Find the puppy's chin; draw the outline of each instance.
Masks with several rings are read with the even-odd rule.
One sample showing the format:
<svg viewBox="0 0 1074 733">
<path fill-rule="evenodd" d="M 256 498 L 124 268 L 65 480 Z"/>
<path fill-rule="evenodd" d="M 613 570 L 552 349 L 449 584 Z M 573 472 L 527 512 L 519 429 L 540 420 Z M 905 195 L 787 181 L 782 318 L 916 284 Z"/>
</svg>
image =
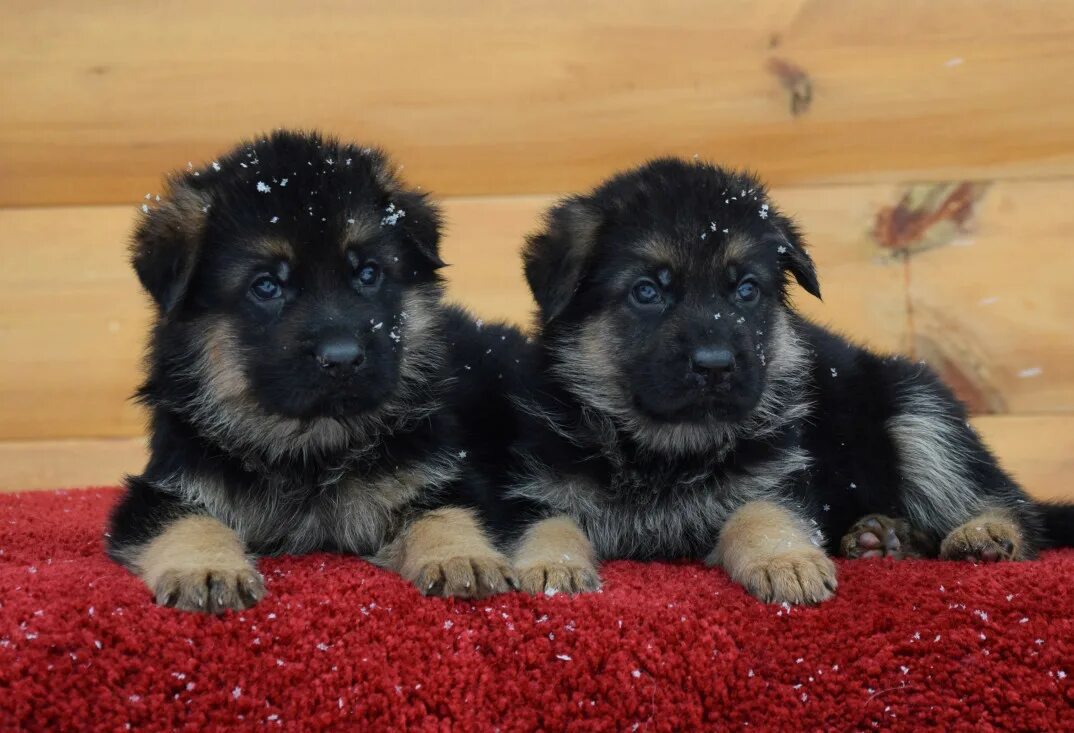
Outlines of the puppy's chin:
<svg viewBox="0 0 1074 733">
<path fill-rule="evenodd" d="M 293 384 L 266 385 L 259 389 L 255 388 L 253 397 L 264 412 L 282 417 L 304 420 L 323 418 L 335 418 L 360 417 L 378 410 L 391 399 L 394 393 L 394 386 L 377 383 L 364 384 L 358 378 L 335 384 L 331 383 L 296 389 Z"/>
<path fill-rule="evenodd" d="M 758 401 L 757 397 L 730 389 L 718 392 L 698 390 L 691 390 L 680 393 L 672 397 L 648 392 L 635 395 L 635 408 L 641 413 L 651 420 L 664 423 L 702 424 L 723 423 L 740 423 L 748 417 Z"/>
</svg>

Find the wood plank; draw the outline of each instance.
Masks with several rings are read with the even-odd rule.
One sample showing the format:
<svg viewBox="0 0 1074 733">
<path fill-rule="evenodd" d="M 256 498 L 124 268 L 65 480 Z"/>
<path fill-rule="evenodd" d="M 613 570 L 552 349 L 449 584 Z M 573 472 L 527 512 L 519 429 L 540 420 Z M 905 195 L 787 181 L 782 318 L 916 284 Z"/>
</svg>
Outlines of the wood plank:
<svg viewBox="0 0 1074 733">
<path fill-rule="evenodd" d="M 915 353 L 937 367 L 977 413 L 1070 412 L 1074 409 L 1074 289 L 1071 285 L 1071 269 L 1074 259 L 1069 240 L 1074 229 L 1074 181 L 999 183 L 979 191 L 977 200 L 968 204 L 964 223 L 954 227 L 950 216 L 927 229 L 940 236 L 911 240 L 910 289 Z M 958 209 L 948 205 L 949 213 Z"/>
<path fill-rule="evenodd" d="M 0 442 L 0 491 L 116 485 L 124 474 L 140 470 L 145 460 L 145 443 L 140 439 L 121 440 L 87 440 L 20 442 Z M 1031 495 L 1039 499 L 1074 501 L 1074 487 L 1069 478 L 1074 472 L 1074 416 L 987 416 L 974 419 L 973 423 L 1007 468 L 1020 480 Z"/>
<path fill-rule="evenodd" d="M 71 207 L 46 209 L 0 209 L 0 255 L 6 266 L 0 273 L 0 351 L 6 355 L 0 364 L 0 440 L 133 436 L 144 430 L 144 415 L 129 399 L 138 382 L 138 365 L 148 317 L 147 304 L 127 263 L 124 243 L 136 209 L 125 207 Z M 799 215 L 811 238 L 824 283 L 825 303 L 804 296 L 802 306 L 808 313 L 875 347 L 896 350 L 908 343 L 903 264 L 880 251 L 865 233 L 876 206 L 891 196 L 891 187 L 790 188 L 774 194 L 787 210 Z M 540 212 L 553 200 L 547 197 L 451 198 L 444 203 L 448 225 L 443 247 L 450 296 L 484 318 L 529 323 L 532 306 L 517 254 L 524 235 L 537 225 Z"/>
<path fill-rule="evenodd" d="M 0 205 L 131 202 L 159 187 L 161 172 L 214 156 L 237 140 L 276 125 L 315 126 L 395 151 L 414 180 L 443 195 L 524 193 L 576 190 L 653 154 L 698 154 L 762 171 L 774 183 L 876 181 L 1062 175 L 1074 170 L 1074 4 L 1064 0 L 915 2 L 884 0 L 770 0 L 717 3 L 689 0 L 653 5 L 639 0 L 519 2 L 383 3 L 316 0 L 308 3 L 192 0 L 181 4 L 10 0 L 0 5 Z"/>
<path fill-rule="evenodd" d="M 1074 473 L 1074 416 L 1034 416 L 997 415 L 976 417 L 972 422 L 1004 466 L 1023 486 L 1030 495 L 1039 500 L 1074 502 L 1074 485 L 1070 478 Z"/>
<path fill-rule="evenodd" d="M 126 474 L 140 472 L 145 465 L 146 443 L 141 437 L 126 439 L 96 440 L 90 439 L 55 441 L 0 442 L 0 492 L 46 489 L 118 486 Z"/>
</svg>

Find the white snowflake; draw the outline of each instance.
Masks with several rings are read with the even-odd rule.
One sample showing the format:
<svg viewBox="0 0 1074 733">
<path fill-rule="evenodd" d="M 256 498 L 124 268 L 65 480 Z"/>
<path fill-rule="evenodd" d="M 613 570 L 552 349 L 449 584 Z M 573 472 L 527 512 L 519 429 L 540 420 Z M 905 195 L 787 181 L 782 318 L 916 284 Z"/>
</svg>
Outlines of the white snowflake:
<svg viewBox="0 0 1074 733">
<path fill-rule="evenodd" d="M 270 223 L 272 223 L 274 224 L 278 222 L 279 218 L 278 216 L 274 216 L 270 219 Z"/>
<path fill-rule="evenodd" d="M 563 661 L 572 661 L 572 656 L 560 654 L 555 656 L 557 659 Z"/>
<path fill-rule="evenodd" d="M 823 511 L 827 512 L 830 511 L 831 508 L 829 504 L 824 504 L 823 507 Z"/>
<path fill-rule="evenodd" d="M 767 219 L 769 214 L 769 205 L 766 203 L 761 205 L 759 212 L 760 217 L 763 219 Z"/>
<path fill-rule="evenodd" d="M 212 164 L 212 168 L 216 171 L 220 171 L 221 170 L 221 166 L 218 161 L 213 160 Z"/>
<path fill-rule="evenodd" d="M 396 207 L 394 203 L 389 203 L 385 210 L 385 215 L 381 221 L 381 226 L 395 226 L 401 218 L 405 218 L 406 214 L 404 210 Z"/>
<path fill-rule="evenodd" d="M 242 691 L 241 687 L 237 686 L 232 690 L 232 695 L 233 699 L 238 699 L 242 696 Z"/>
<path fill-rule="evenodd" d="M 280 180 L 279 185 L 282 187 L 286 187 L 288 183 L 289 179 L 288 178 L 284 178 Z"/>
<path fill-rule="evenodd" d="M 258 181 L 256 185 L 257 191 L 263 193 L 268 193 L 271 191 L 271 187 L 263 181 Z"/>
</svg>

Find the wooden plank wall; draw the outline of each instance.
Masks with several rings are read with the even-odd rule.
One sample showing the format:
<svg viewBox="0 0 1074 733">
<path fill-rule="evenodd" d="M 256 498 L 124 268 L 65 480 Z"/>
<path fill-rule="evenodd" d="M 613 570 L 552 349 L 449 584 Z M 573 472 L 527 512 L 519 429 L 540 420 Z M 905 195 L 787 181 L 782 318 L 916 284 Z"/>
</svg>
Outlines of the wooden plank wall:
<svg viewBox="0 0 1074 733">
<path fill-rule="evenodd" d="M 11 1 L 0 9 L 0 489 L 112 483 L 142 460 L 142 415 L 131 402 L 148 310 L 125 260 L 125 242 L 142 195 L 159 189 L 164 171 L 210 159 L 241 137 L 279 126 L 313 127 L 387 147 L 405 165 L 404 176 L 444 198 L 449 225 L 445 246 L 451 293 L 484 317 L 526 322 L 531 308 L 516 258 L 519 244 L 550 200 L 654 154 L 674 153 L 750 167 L 775 184 L 774 198 L 801 220 L 820 266 L 826 302 L 800 302 L 805 311 L 878 348 L 911 352 L 938 367 L 980 416 L 977 424 L 1037 495 L 1074 497 L 1066 481 L 1074 453 L 1074 303 L 1069 242 L 1074 213 L 1074 3 L 1039 1 L 764 0 L 760 2 L 398 2 L 187 2 L 180 5 Z"/>
</svg>

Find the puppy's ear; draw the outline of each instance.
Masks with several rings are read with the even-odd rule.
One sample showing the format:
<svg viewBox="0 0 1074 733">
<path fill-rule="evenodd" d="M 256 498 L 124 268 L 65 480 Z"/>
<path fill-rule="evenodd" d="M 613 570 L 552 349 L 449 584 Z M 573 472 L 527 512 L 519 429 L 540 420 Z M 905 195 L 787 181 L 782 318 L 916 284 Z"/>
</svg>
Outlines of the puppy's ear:
<svg viewBox="0 0 1074 733">
<path fill-rule="evenodd" d="M 170 313 L 182 300 L 185 295 L 198 259 L 210 198 L 207 193 L 196 188 L 192 182 L 183 177 L 177 177 L 170 181 L 159 205 L 146 213 L 136 228 L 131 249 L 133 266 L 142 285 L 155 301 L 162 315 Z"/>
<path fill-rule="evenodd" d="M 603 218 L 600 212 L 587 198 L 571 197 L 559 203 L 546 214 L 544 231 L 530 236 L 523 251 L 525 275 L 539 308 L 542 319 L 546 324 L 559 316 L 571 301 L 586 273 Z"/>
<path fill-rule="evenodd" d="M 780 235 L 776 243 L 779 252 L 781 265 L 785 271 L 790 272 L 801 287 L 816 298 L 822 299 L 818 277 L 814 261 L 807 251 L 800 235 L 794 223 L 789 220 L 781 218 L 776 224 Z"/>
<path fill-rule="evenodd" d="M 442 225 L 442 217 L 438 207 L 423 193 L 408 189 L 396 174 L 396 167 L 387 154 L 378 149 L 366 149 L 363 153 L 367 157 L 375 181 L 388 200 L 381 221 L 399 227 L 434 269 L 439 269 L 445 265 L 439 254 L 440 237 Z"/>
<path fill-rule="evenodd" d="M 396 226 L 401 227 L 407 237 L 435 270 L 445 266 L 439 254 L 442 217 L 438 207 L 424 193 L 401 190 L 391 195 L 391 200 L 395 207 L 395 213 L 401 210 L 406 213 L 396 220 Z M 382 216 L 391 217 L 394 212 L 388 211 Z"/>
</svg>

